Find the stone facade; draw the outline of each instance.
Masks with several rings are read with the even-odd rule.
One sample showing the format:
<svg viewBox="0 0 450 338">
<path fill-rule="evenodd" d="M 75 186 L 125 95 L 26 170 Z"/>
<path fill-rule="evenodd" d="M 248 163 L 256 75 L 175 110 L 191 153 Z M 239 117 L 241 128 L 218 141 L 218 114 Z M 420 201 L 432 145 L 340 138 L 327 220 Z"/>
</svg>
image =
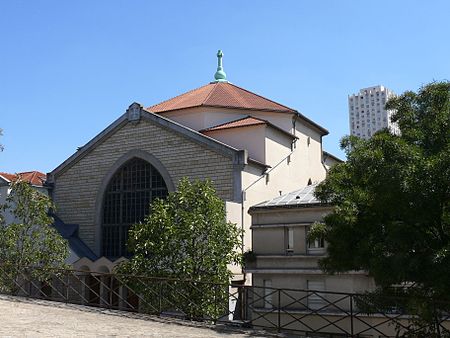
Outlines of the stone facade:
<svg viewBox="0 0 450 338">
<path fill-rule="evenodd" d="M 57 206 L 57 214 L 67 223 L 79 224 L 79 236 L 93 251 L 99 254 L 99 214 L 99 195 L 102 184 L 108 174 L 120 158 L 131 151 L 136 150 L 150 154 L 159 161 L 167 171 L 175 188 L 180 179 L 185 176 L 191 179 L 202 179 L 209 178 L 213 181 L 219 196 L 225 200 L 233 200 L 233 159 L 193 141 L 181 135 L 155 124 L 150 121 L 142 119 L 139 123 L 127 122 L 116 131 L 104 139 L 83 157 L 74 163 L 66 167 L 53 177 L 54 182 L 53 198 Z M 170 182 L 166 182 L 170 191 Z"/>
</svg>

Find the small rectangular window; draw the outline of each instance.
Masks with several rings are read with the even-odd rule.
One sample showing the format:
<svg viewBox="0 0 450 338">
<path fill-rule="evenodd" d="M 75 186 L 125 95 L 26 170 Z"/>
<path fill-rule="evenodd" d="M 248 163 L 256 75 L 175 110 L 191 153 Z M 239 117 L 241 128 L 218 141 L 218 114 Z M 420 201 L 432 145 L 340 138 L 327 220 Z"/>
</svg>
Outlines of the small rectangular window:
<svg viewBox="0 0 450 338">
<path fill-rule="evenodd" d="M 323 237 L 320 238 L 312 240 L 307 240 L 307 253 L 311 255 L 323 255 L 325 252 L 325 242 Z M 306 234 L 306 235 L 308 239 L 308 233 Z M 307 229 L 307 233 L 310 230 L 308 229 Z"/>
<path fill-rule="evenodd" d="M 324 239 L 322 238 L 318 239 L 316 239 L 312 241 L 308 241 L 308 248 L 311 249 L 320 249 L 325 247 L 324 243 Z"/>
<path fill-rule="evenodd" d="M 290 227 L 287 227 L 285 231 L 286 250 L 286 254 L 293 254 L 294 252 L 294 228 Z"/>
</svg>

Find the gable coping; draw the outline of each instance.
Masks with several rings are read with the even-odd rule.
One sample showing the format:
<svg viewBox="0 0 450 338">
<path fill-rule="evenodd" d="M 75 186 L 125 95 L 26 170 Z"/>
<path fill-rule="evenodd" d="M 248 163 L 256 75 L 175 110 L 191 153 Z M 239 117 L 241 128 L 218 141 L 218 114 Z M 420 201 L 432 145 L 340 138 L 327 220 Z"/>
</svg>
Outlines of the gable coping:
<svg viewBox="0 0 450 338">
<path fill-rule="evenodd" d="M 113 122 L 106 128 L 58 166 L 49 173 L 47 179 L 47 183 L 53 183 L 55 177 L 60 175 L 90 153 L 94 149 L 96 145 L 100 143 L 112 135 L 116 131 L 128 123 L 138 123 L 129 119 L 129 109 L 138 106 L 140 109 L 142 119 L 153 122 L 164 128 L 175 132 L 197 143 L 232 159 L 234 164 L 245 165 L 248 163 L 248 155 L 246 150 L 239 150 L 226 144 L 198 132 L 160 115 L 152 112 L 144 108 L 141 104 L 135 102 L 129 106 L 126 112 Z"/>
</svg>

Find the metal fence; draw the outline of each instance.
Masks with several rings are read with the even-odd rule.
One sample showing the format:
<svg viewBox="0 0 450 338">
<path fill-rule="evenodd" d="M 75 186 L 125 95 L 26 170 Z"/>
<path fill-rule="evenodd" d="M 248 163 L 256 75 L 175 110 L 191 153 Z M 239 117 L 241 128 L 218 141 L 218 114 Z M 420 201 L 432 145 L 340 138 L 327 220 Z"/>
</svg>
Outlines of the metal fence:
<svg viewBox="0 0 450 338">
<path fill-rule="evenodd" d="M 433 324 L 422 324 L 414 317 L 407 315 L 401 306 L 387 308 L 370 302 L 371 314 L 367 313 L 368 298 L 364 295 L 316 290 L 278 289 L 253 286 L 214 284 L 188 280 L 80 271 L 69 269 L 42 270 L 37 268 L 25 268 L 18 270 L 6 269 L 0 265 L 0 293 L 92 306 L 164 316 L 171 316 L 187 319 L 229 324 L 280 331 L 286 331 L 309 337 L 393 337 L 405 335 L 412 337 L 450 337 L 450 317 L 448 313 L 442 313 Z"/>
</svg>

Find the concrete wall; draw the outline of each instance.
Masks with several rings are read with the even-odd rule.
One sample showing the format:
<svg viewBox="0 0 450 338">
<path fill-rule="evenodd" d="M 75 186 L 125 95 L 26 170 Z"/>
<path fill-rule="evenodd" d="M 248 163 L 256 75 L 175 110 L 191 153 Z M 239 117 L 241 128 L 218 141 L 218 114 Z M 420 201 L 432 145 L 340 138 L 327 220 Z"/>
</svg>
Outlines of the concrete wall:
<svg viewBox="0 0 450 338">
<path fill-rule="evenodd" d="M 266 164 L 267 151 L 265 146 L 266 142 L 266 125 L 257 125 L 240 128 L 233 128 L 206 132 L 205 134 L 219 141 L 238 149 L 247 149 L 249 157 Z"/>
<path fill-rule="evenodd" d="M 319 267 L 318 261 L 326 254 L 326 242 L 323 248 L 308 248 L 307 232 L 313 222 L 322 220 L 325 215 L 333 209 L 327 206 L 319 207 L 271 208 L 252 210 L 252 238 L 253 252 L 257 257 L 256 261 L 247 266 L 246 271 L 252 274 L 253 286 L 264 286 L 264 281 L 270 281 L 273 288 L 307 289 L 309 282 L 323 284 L 324 290 L 344 292 L 363 292 L 374 288 L 374 281 L 363 272 L 350 272 L 345 274 L 329 275 L 323 272 Z M 287 232 L 289 228 L 293 229 L 293 250 L 287 250 Z"/>
<path fill-rule="evenodd" d="M 265 127 L 265 154 L 266 162 L 264 163 L 274 166 L 291 152 L 292 148 L 292 144 L 296 140 L 291 137 L 280 131 L 270 127 Z"/>
<path fill-rule="evenodd" d="M 165 112 L 160 115 L 166 117 L 195 130 L 205 129 L 216 125 L 228 122 L 251 115 L 268 121 L 286 131 L 292 133 L 293 129 L 292 118 L 293 114 L 287 113 L 255 111 L 240 109 L 216 108 L 204 107 L 197 107 L 193 108 L 185 109 L 179 111 Z"/>
</svg>

